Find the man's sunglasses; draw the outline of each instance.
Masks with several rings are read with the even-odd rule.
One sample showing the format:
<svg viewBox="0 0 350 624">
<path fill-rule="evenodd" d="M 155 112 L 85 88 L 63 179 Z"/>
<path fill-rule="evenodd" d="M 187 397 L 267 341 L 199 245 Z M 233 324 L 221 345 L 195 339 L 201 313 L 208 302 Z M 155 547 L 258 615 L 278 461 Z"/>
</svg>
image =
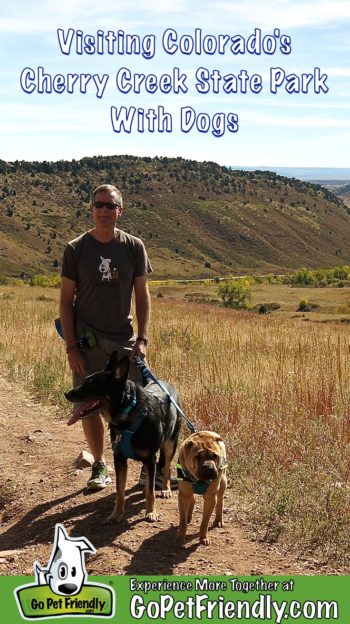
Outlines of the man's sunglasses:
<svg viewBox="0 0 350 624">
<path fill-rule="evenodd" d="M 121 208 L 121 205 L 110 202 L 106 202 L 100 201 L 95 200 L 94 202 L 93 200 L 93 206 L 97 209 L 101 209 L 105 207 L 109 210 L 114 210 L 118 208 Z"/>
</svg>

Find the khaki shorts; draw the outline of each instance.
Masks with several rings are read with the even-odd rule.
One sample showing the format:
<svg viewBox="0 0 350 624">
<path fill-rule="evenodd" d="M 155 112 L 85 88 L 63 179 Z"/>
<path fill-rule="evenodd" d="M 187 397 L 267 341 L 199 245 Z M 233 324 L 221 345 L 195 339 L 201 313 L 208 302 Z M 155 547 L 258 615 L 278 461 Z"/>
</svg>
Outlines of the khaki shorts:
<svg viewBox="0 0 350 624">
<path fill-rule="evenodd" d="M 84 356 L 86 360 L 88 370 L 87 375 L 104 370 L 107 364 L 109 357 L 113 351 L 117 351 L 119 359 L 125 355 L 130 356 L 134 344 L 134 340 L 130 340 L 123 343 L 119 342 L 117 343 L 108 339 L 95 335 L 96 341 L 96 346 L 84 350 Z M 142 385 L 144 384 L 142 374 L 140 370 L 132 360 L 130 363 L 129 379 Z M 72 372 L 73 386 L 75 388 L 82 384 L 85 378 L 80 376 L 77 372 Z M 88 417 L 94 416 L 100 412 L 97 410 L 91 412 Z M 76 334 L 81 335 L 84 331 L 79 331 L 79 327 Z"/>
</svg>

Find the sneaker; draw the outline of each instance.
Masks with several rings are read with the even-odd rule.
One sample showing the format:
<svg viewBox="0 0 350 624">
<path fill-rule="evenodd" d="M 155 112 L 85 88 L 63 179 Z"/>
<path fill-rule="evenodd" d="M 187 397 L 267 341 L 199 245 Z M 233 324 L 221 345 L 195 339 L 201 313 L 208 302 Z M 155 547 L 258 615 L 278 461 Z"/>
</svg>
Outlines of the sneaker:
<svg viewBox="0 0 350 624">
<path fill-rule="evenodd" d="M 158 471 L 156 472 L 155 483 L 155 489 L 160 492 L 163 488 L 163 476 L 162 472 Z M 142 467 L 139 480 L 139 485 L 143 487 L 146 485 L 146 476 L 144 467 Z M 170 477 L 170 486 L 171 490 L 177 490 L 178 488 L 178 481 L 176 477 Z"/>
<path fill-rule="evenodd" d="M 105 488 L 109 484 L 111 483 L 111 478 L 109 477 L 108 468 L 102 461 L 98 460 L 92 466 L 92 474 L 90 478 L 87 483 L 87 490 L 97 490 Z"/>
</svg>

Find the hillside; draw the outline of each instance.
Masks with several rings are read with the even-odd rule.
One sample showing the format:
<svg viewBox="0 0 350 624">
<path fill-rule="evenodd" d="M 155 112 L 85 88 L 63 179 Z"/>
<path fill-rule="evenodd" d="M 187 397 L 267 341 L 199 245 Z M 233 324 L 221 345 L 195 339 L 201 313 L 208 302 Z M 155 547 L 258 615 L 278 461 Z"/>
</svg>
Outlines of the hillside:
<svg viewBox="0 0 350 624">
<path fill-rule="evenodd" d="M 125 211 L 119 226 L 144 240 L 153 264 L 155 277 L 194 278 L 249 272 L 279 272 L 300 266 L 317 267 L 350 264 L 350 216 L 343 201 L 320 186 L 265 171 L 234 171 L 210 162 L 201 163 L 180 159 L 119 156 L 103 157 L 99 156 L 78 161 L 0 163 L 0 192 L 2 201 L 0 216 L 0 275 L 31 275 L 41 272 L 59 272 L 65 242 L 92 226 L 89 206 L 90 192 L 96 185 L 107 182 L 116 184 L 123 192 Z"/>
<path fill-rule="evenodd" d="M 350 184 L 346 184 L 341 187 L 337 190 L 336 189 L 335 193 L 348 207 L 350 207 Z"/>
</svg>

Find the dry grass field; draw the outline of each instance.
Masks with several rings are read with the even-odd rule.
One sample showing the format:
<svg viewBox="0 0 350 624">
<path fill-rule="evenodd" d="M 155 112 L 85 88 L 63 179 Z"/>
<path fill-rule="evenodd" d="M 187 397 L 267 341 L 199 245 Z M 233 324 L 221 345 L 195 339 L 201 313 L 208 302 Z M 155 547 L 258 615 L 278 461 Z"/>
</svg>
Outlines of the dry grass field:
<svg viewBox="0 0 350 624">
<path fill-rule="evenodd" d="M 257 285 L 253 287 L 253 303 L 277 302 L 282 307 L 270 314 L 261 315 L 246 311 L 233 311 L 217 305 L 189 302 L 190 298 L 216 298 L 215 285 L 168 285 L 152 284 L 153 304 L 152 330 L 150 335 L 149 366 L 159 378 L 168 379 L 179 388 L 186 415 L 200 428 L 209 428 L 221 432 L 227 442 L 232 483 L 246 515 L 262 541 L 291 543 L 300 553 L 312 552 L 326 562 L 342 565 L 350 564 L 350 447 L 350 371 L 349 352 L 350 288 L 294 288 L 278 285 Z M 58 291 L 54 289 L 4 286 L 0 288 L 0 345 L 1 373 L 31 389 L 40 400 L 55 403 L 67 411 L 62 391 L 71 386 L 63 344 L 55 332 L 53 320 L 57 314 Z M 319 306 L 314 312 L 297 312 L 300 300 L 307 300 Z"/>
</svg>

